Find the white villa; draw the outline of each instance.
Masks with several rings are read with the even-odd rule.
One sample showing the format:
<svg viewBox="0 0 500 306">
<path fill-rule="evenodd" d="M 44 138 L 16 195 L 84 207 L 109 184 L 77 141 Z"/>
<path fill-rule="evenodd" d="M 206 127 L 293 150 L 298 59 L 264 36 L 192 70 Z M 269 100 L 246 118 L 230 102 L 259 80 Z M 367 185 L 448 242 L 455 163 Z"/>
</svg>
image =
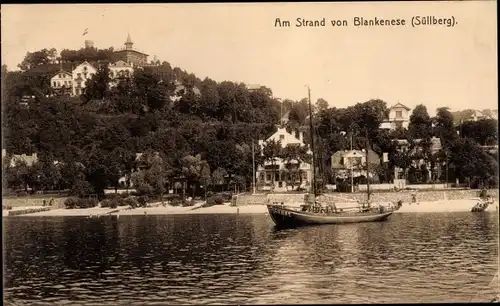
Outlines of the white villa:
<svg viewBox="0 0 500 306">
<path fill-rule="evenodd" d="M 336 172 L 336 178 L 342 178 L 344 179 L 350 177 L 350 176 L 355 177 L 367 176 L 366 166 L 367 156 L 365 149 L 360 150 L 350 150 L 338 151 L 334 153 L 331 157 L 331 166 Z M 370 162 L 370 165 L 374 164 L 376 165 L 380 164 L 380 156 L 372 150 L 368 150 L 368 158 Z M 375 177 L 375 173 L 370 170 L 369 177 Z"/>
<path fill-rule="evenodd" d="M 132 76 L 134 71 L 133 66 L 121 60 L 118 61 L 110 64 L 109 67 L 109 75 L 111 80 L 110 82 L 110 86 L 113 87 L 117 85 L 120 78 L 128 78 Z"/>
<path fill-rule="evenodd" d="M 73 91 L 73 87 L 72 83 L 73 80 L 72 73 L 62 70 L 61 71 L 56 74 L 56 75 L 52 77 L 50 81 L 51 87 L 59 91 L 64 91 L 71 92 Z"/>
<path fill-rule="evenodd" d="M 97 72 L 97 68 L 90 64 L 90 63 L 86 61 L 76 67 L 72 72 L 73 84 L 73 95 L 80 95 L 84 92 L 83 91 L 86 86 L 86 81 L 91 78 L 92 78 L 95 73 Z"/>
<path fill-rule="evenodd" d="M 402 128 L 407 129 L 409 124 L 410 108 L 400 103 L 395 104 L 397 105 L 392 106 L 389 110 L 389 116 L 380 126 L 381 129 L 387 129 L 394 130 L 398 128 Z"/>
<path fill-rule="evenodd" d="M 87 80 L 93 77 L 97 72 L 97 64 L 92 64 L 86 61 L 79 65 L 71 72 L 64 71 L 62 70 L 52 77 L 50 83 L 52 88 L 58 90 L 63 90 L 67 89 L 70 94 L 74 96 L 83 94 L 85 89 Z M 120 78 L 128 78 L 133 76 L 134 69 L 131 65 L 121 60 L 109 65 L 109 73 L 111 81 L 109 85 L 113 87 L 117 85 Z"/>
<path fill-rule="evenodd" d="M 299 162 L 295 161 L 290 161 L 288 164 L 280 158 L 275 158 L 274 169 L 272 164 L 270 161 L 266 161 L 263 166 L 259 166 L 256 172 L 257 184 L 259 190 L 286 191 L 299 188 L 309 188 L 312 177 L 311 164 L 304 162 L 299 163 L 302 177 L 302 185 L 299 186 L 300 182 L 300 177 L 291 173 L 287 170 L 294 167 L 291 165 L 296 165 L 295 170 Z M 288 145 L 294 145 L 305 146 L 304 139 L 304 132 L 299 130 L 294 134 L 288 133 L 284 127 L 278 127 L 278 130 L 266 140 L 260 140 L 258 144 L 262 147 L 268 142 L 272 140 L 281 142 L 282 147 L 284 148 Z M 273 174 L 274 176 L 274 185 L 273 182 Z M 293 185 L 291 183 L 293 179 Z"/>
</svg>

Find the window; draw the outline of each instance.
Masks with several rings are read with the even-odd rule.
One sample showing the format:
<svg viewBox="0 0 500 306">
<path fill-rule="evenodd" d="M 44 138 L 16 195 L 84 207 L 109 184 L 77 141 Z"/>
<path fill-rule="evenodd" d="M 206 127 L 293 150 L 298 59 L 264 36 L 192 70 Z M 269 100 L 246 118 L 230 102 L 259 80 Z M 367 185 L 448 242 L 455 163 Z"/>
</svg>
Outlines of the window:
<svg viewBox="0 0 500 306">
<path fill-rule="evenodd" d="M 295 137 L 298 139 L 300 139 L 300 133 L 297 129 L 295 132 Z"/>
<path fill-rule="evenodd" d="M 397 129 L 401 129 L 403 126 L 401 121 L 397 121 L 396 123 L 395 121 L 395 128 Z"/>
<path fill-rule="evenodd" d="M 280 141 L 282 141 L 286 138 L 285 137 L 284 135 L 280 135 Z"/>
<path fill-rule="evenodd" d="M 59 78 L 63 78 L 63 75 L 61 74 L 59 74 Z"/>
<path fill-rule="evenodd" d="M 266 181 L 271 181 L 272 178 L 270 173 L 269 172 L 266 176 Z"/>
<path fill-rule="evenodd" d="M 396 111 L 396 118 L 398 119 L 402 119 L 402 111 Z"/>
<path fill-rule="evenodd" d="M 53 84 L 54 87 L 58 86 L 56 85 L 56 81 L 54 81 Z"/>
</svg>

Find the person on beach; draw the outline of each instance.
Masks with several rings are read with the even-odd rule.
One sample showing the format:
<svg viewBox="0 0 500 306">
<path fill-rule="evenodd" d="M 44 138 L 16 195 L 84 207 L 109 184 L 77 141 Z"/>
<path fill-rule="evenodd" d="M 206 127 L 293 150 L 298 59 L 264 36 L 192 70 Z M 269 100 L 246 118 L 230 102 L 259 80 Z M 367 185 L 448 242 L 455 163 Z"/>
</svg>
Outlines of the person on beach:
<svg viewBox="0 0 500 306">
<path fill-rule="evenodd" d="M 412 200 L 410 204 L 412 203 L 416 203 L 418 206 L 417 197 L 416 191 L 413 191 L 411 195 L 412 196 Z"/>
</svg>

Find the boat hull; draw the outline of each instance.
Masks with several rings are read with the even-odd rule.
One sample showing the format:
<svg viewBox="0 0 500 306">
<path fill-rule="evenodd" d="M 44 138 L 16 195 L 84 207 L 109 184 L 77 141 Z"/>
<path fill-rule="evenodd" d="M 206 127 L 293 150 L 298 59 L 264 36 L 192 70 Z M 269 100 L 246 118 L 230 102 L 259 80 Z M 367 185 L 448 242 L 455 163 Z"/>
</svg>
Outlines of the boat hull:
<svg viewBox="0 0 500 306">
<path fill-rule="evenodd" d="M 362 223 L 360 222 L 374 222 L 385 221 L 394 212 L 391 211 L 380 213 L 369 212 L 365 213 L 354 213 L 350 214 L 344 213 L 328 215 L 315 213 L 298 211 L 277 205 L 267 205 L 270 217 L 276 225 L 276 226 L 290 228 L 295 227 L 316 225 L 329 224 Z"/>
</svg>

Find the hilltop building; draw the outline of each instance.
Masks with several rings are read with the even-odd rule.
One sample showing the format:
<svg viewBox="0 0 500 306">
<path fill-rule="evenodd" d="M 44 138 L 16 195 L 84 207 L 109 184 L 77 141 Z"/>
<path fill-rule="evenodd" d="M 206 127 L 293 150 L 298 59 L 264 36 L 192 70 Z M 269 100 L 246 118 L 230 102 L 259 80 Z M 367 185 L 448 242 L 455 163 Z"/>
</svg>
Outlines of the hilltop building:
<svg viewBox="0 0 500 306">
<path fill-rule="evenodd" d="M 111 81 L 110 80 L 110 85 L 111 87 L 116 86 L 121 79 L 128 78 L 132 77 L 134 71 L 133 67 L 129 64 L 121 60 L 118 61 L 110 64 L 109 67 L 109 74 Z"/>
<path fill-rule="evenodd" d="M 115 61 L 123 61 L 134 67 L 140 67 L 148 64 L 147 59 L 149 55 L 141 52 L 137 50 L 133 49 L 133 43 L 131 39 L 130 34 L 128 34 L 127 39 L 125 43 L 125 48 L 114 52 L 114 57 Z"/>
</svg>

